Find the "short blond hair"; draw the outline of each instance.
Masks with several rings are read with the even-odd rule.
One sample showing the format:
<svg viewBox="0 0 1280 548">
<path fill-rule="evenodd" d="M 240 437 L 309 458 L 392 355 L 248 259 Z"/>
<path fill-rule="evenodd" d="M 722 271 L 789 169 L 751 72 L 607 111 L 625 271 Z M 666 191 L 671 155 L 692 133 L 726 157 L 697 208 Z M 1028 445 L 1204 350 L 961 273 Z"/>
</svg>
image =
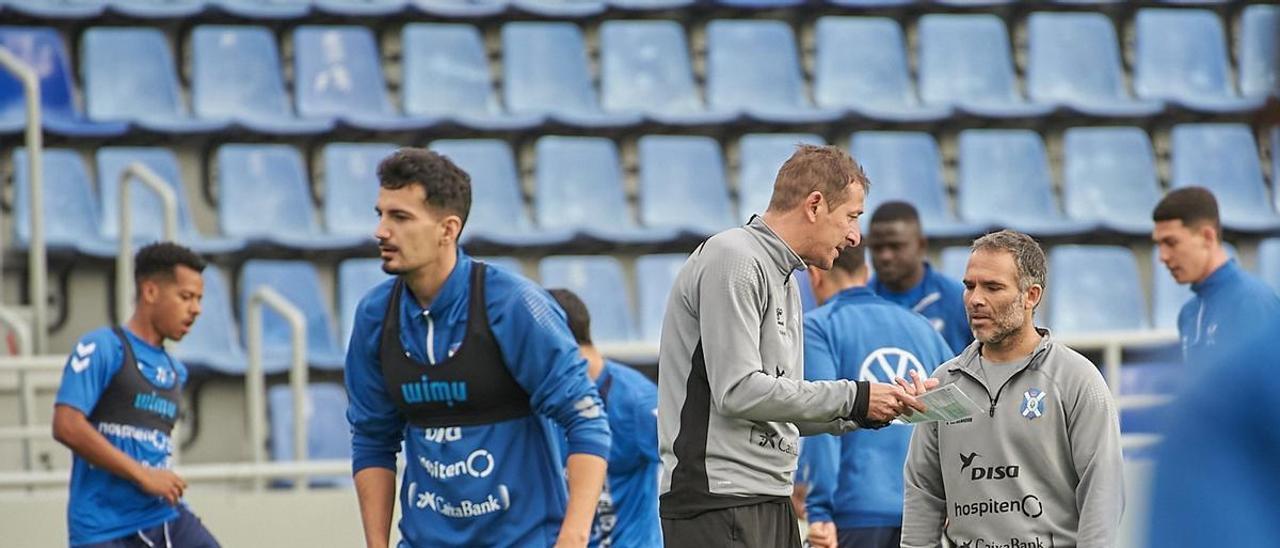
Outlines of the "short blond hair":
<svg viewBox="0 0 1280 548">
<path fill-rule="evenodd" d="M 820 192 L 827 201 L 829 210 L 852 198 L 846 190 L 850 183 L 859 183 L 864 191 L 869 190 L 870 182 L 862 168 L 846 151 L 835 146 L 800 144 L 792 155 L 781 167 L 776 177 L 768 210 L 779 212 L 789 210 L 801 204 L 808 195 L 815 191 Z"/>
</svg>

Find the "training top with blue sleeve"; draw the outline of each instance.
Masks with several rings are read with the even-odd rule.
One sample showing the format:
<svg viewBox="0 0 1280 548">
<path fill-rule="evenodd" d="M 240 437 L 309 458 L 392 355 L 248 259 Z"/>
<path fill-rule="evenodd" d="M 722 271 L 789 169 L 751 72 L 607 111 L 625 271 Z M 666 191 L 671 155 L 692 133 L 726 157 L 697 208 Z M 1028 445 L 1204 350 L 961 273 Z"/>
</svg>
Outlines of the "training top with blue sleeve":
<svg viewBox="0 0 1280 548">
<path fill-rule="evenodd" d="M 880 297 L 867 287 L 854 287 L 840 292 L 824 305 L 806 314 L 804 322 L 805 374 L 808 380 L 844 379 L 892 383 L 895 377 L 908 378 L 913 369 L 925 379 L 952 355 L 951 349 L 925 318 Z M 901 527 L 903 503 L 903 468 L 912 431 L 909 425 L 891 425 L 876 431 L 857 430 L 837 437 L 816 436 L 806 440 L 803 450 L 810 472 L 810 488 L 805 501 L 809 522 L 834 522 L 838 528 Z"/>
<path fill-rule="evenodd" d="M 1178 318 L 1178 328 L 1185 362 L 1196 366 L 1220 362 L 1217 355 L 1229 349 L 1224 347 L 1246 339 L 1265 322 L 1280 315 L 1280 298 L 1270 286 L 1244 270 L 1235 259 L 1230 259 L 1203 281 L 1190 285 L 1194 296 L 1181 308 Z"/>
<path fill-rule="evenodd" d="M 110 444 L 146 467 L 167 469 L 172 467 L 171 427 L 178 415 L 180 392 L 187 379 L 187 369 L 181 362 L 125 329 L 120 330 L 129 342 L 128 350 L 111 327 L 102 327 L 86 334 L 77 343 L 66 362 L 55 402 L 81 411 Z M 77 545 L 103 542 L 129 535 L 138 530 L 154 527 L 178 517 L 178 511 L 162 498 L 146 494 L 133 482 L 90 464 L 78 455 L 73 455 L 67 514 L 70 545 Z M 136 364 L 134 371 L 125 370 L 122 366 L 130 361 Z M 133 387 L 130 393 L 119 390 L 121 386 Z"/>
<path fill-rule="evenodd" d="M 923 315 L 948 344 L 952 351 L 950 356 L 959 355 L 973 340 L 963 302 L 964 285 L 934 270 L 927 261 L 924 266 L 924 275 L 920 283 L 905 292 L 899 293 L 892 291 L 873 275 L 867 286 L 882 298 Z"/>
<path fill-rule="evenodd" d="M 424 309 L 399 279 L 388 280 L 369 291 L 358 306 L 346 361 L 345 378 L 350 403 L 347 413 L 353 436 L 353 473 L 374 466 L 393 470 L 402 441 L 407 462 L 399 495 L 401 546 L 550 546 L 556 541 L 568 498 L 563 465 L 565 454 L 560 438 L 563 434 L 568 452 L 609 457 L 610 439 L 607 418 L 561 309 L 546 292 L 528 280 L 502 268 L 476 263 L 459 250 L 457 263 L 430 306 Z M 402 371 L 408 367 L 413 378 L 396 380 L 398 390 L 389 389 L 387 371 Z M 486 355 L 487 359 L 459 368 L 454 357 Z M 499 395 L 517 393 L 524 401 L 485 401 Z M 489 421 L 488 407 L 504 409 L 501 420 Z M 398 333 L 382 333 L 388 320 L 399 325 Z M 401 404 L 431 411 L 406 414 Z M 470 325 L 472 315 L 486 321 L 487 325 Z M 387 369 L 387 360 L 399 361 L 398 369 Z M 471 418 L 457 413 L 454 409 L 473 410 Z M 481 284 L 474 283 L 473 269 L 484 278 Z M 387 353 L 392 346 L 405 357 Z"/>
<path fill-rule="evenodd" d="M 612 446 L 608 462 L 608 480 L 599 505 L 589 545 L 594 548 L 661 547 L 663 543 L 658 512 L 658 482 L 661 470 L 657 437 L 657 386 L 640 372 L 630 367 L 606 360 L 596 385 L 604 402 L 612 435 Z"/>
</svg>

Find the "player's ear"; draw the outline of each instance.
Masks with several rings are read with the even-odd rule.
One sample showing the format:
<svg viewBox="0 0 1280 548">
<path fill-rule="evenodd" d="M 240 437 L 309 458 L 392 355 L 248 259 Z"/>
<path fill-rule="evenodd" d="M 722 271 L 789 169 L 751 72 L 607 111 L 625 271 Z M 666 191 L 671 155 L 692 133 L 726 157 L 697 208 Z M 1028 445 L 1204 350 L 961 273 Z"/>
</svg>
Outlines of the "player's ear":
<svg viewBox="0 0 1280 548">
<path fill-rule="evenodd" d="M 825 207 L 825 199 L 821 192 L 816 190 L 808 194 L 804 202 L 805 214 L 810 221 L 816 221 L 819 208 Z"/>
<path fill-rule="evenodd" d="M 441 244 L 446 245 L 452 243 L 457 243 L 462 227 L 462 222 L 460 217 L 456 215 L 448 215 L 440 222 L 441 232 Z"/>
<path fill-rule="evenodd" d="M 1040 304 L 1043 294 L 1043 287 L 1039 284 L 1033 284 L 1025 293 L 1024 307 L 1028 309 L 1033 309 Z"/>
</svg>

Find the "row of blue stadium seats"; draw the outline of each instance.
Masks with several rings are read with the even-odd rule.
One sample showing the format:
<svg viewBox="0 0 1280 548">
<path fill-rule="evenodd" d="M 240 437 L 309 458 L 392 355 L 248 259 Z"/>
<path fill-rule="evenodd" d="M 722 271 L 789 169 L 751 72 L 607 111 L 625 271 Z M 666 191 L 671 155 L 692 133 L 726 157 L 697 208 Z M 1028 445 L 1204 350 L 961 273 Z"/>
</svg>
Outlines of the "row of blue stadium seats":
<svg viewBox="0 0 1280 548">
<path fill-rule="evenodd" d="M 31 17 L 55 19 L 87 19 L 109 15 L 128 18 L 169 19 L 228 16 L 248 19 L 289 20 L 318 16 L 367 17 L 420 14 L 448 18 L 484 18 L 526 14 L 554 18 L 595 16 L 610 11 L 632 12 L 683 9 L 709 5 L 729 8 L 762 9 L 787 8 L 819 3 L 848 8 L 889 8 L 937 5 L 944 7 L 996 7 L 1020 3 L 1026 0 L 824 0 L 665 0 L 281 0 L 265 2 L 257 0 L 0 0 L 0 14 L 6 11 Z M 1119 4 L 1127 0 L 1051 0 L 1055 4 L 1067 6 Z M 1159 0 L 1166 4 L 1225 4 L 1231 0 Z"/>
<path fill-rule="evenodd" d="M 747 134 L 738 141 L 736 207 L 720 144 L 710 137 L 649 135 L 638 139 L 638 208 L 630 206 L 617 146 L 607 138 L 546 136 L 534 142 L 532 217 L 527 211 L 517 161 L 508 143 L 498 140 L 437 140 L 430 145 L 469 172 L 476 187 L 462 243 L 500 248 L 562 249 L 663 244 L 701 238 L 744 221 L 767 206 L 775 173 L 799 143 L 822 143 L 820 136 L 805 134 Z M 850 153 L 861 162 L 873 184 L 866 211 L 888 200 L 908 200 L 919 209 L 927 235 L 966 238 L 996 227 L 1010 227 L 1043 237 L 1106 231 L 1145 236 L 1151 228 L 1150 213 L 1162 193 L 1152 143 L 1141 128 L 1070 128 L 1064 134 L 1060 201 L 1056 195 L 1051 164 L 1041 135 L 1027 130 L 967 130 L 959 133 L 955 208 L 948 196 L 939 145 L 928 133 L 865 131 L 850 136 Z M 214 165 L 219 232 L 214 238 L 197 232 L 176 157 L 170 149 L 107 147 L 96 150 L 97 190 L 79 153 L 68 149 L 44 150 L 45 195 L 60 197 L 45 202 L 46 246 L 56 252 L 77 252 L 98 258 L 114 258 L 118 239 L 120 175 L 130 163 L 141 162 L 169 182 L 179 198 L 179 239 L 206 254 L 226 254 L 261 246 L 297 250 L 351 250 L 370 246 L 373 228 L 377 162 L 394 149 L 394 144 L 330 143 L 320 149 L 318 185 L 322 205 L 318 214 L 304 157 L 294 146 L 227 144 L 216 149 Z M 1207 185 L 1218 197 L 1225 227 L 1237 231 L 1266 233 L 1280 228 L 1280 188 L 1269 193 L 1254 136 L 1246 125 L 1186 124 L 1171 131 L 1171 187 Z M 30 244 L 29 167 L 25 149 L 13 150 L 15 244 L 24 248 Z M 163 210 L 158 196 L 140 189 L 130 193 L 134 234 L 142 241 L 162 236 Z M 1280 127 L 1270 133 L 1274 175 L 1280 172 Z"/>
<path fill-rule="evenodd" d="M 569 288 L 580 295 L 593 313 L 593 338 L 602 343 L 641 341 L 657 343 L 666 295 L 685 255 L 644 255 L 634 262 L 638 308 L 633 306 L 625 288 L 630 286 L 620 261 L 610 256 L 552 256 L 540 260 L 537 277 L 545 286 Z M 324 370 L 340 370 L 356 307 L 361 297 L 378 283 L 387 279 L 378 259 L 349 259 L 340 263 L 336 280 L 338 323 L 323 292 L 318 271 L 310 261 L 247 260 L 239 272 L 239 309 L 242 316 L 253 291 L 262 286 L 270 286 L 300 308 L 307 320 L 307 349 L 309 366 Z M 210 266 L 205 273 L 205 290 L 201 318 L 187 337 L 176 348 L 176 355 L 187 364 L 210 371 L 242 375 L 247 365 L 242 341 L 247 339 L 231 303 L 233 293 L 227 277 L 218 266 Z M 290 353 L 288 323 L 273 311 L 263 310 L 264 370 L 269 374 L 287 371 Z M 511 258 L 487 258 L 487 262 L 522 274 L 520 262 Z"/>
<path fill-rule="evenodd" d="M 1175 328 L 1177 312 L 1190 296 L 1189 288 L 1176 284 L 1153 251 L 1151 284 L 1145 283 L 1133 252 L 1123 246 L 1061 245 L 1049 249 L 1051 280 L 1040 322 L 1062 334 Z M 635 301 L 630 296 L 628 276 L 618 259 L 611 256 L 552 256 L 540 260 L 535 278 L 546 287 L 565 287 L 580 295 L 591 312 L 594 337 L 600 343 L 639 341 L 657 343 L 668 292 L 685 258 L 681 253 L 639 256 L 634 266 Z M 371 287 L 387 279 L 377 259 L 348 259 L 339 265 L 336 280 L 339 323 L 335 320 L 324 296 L 316 267 L 308 261 L 248 260 L 239 273 L 239 308 L 242 315 L 251 293 L 260 286 L 270 286 L 300 307 L 308 322 L 308 361 L 313 368 L 334 370 L 342 368 L 344 347 L 359 300 Z M 239 340 L 243 340 L 232 306 L 231 289 L 222 271 L 215 266 L 206 270 L 204 307 L 201 319 L 175 352 L 186 363 L 225 373 L 243 373 L 245 360 Z M 288 324 L 269 309 L 264 314 L 264 369 L 272 374 L 286 370 L 290 351 Z M 1280 291 L 1280 238 L 1272 238 L 1258 245 L 1257 272 Z M 964 248 L 944 249 L 941 270 L 961 279 L 968 251 Z M 492 257 L 485 261 L 516 272 L 523 272 L 518 260 Z M 1151 286 L 1152 307 L 1148 308 L 1143 287 Z M 341 335 L 334 330 L 340 322 Z"/>
<path fill-rule="evenodd" d="M 528 129 L 553 125 L 593 128 L 628 127 L 644 123 L 677 126 L 734 123 L 826 123 L 854 117 L 890 122 L 936 122 L 964 117 L 1034 118 L 1060 114 L 1127 118 L 1153 116 L 1174 108 L 1215 114 L 1253 111 L 1280 88 L 1279 5 L 1246 7 L 1237 39 L 1239 86 L 1233 78 L 1223 23 L 1215 13 L 1200 10 L 1144 9 L 1138 12 L 1133 92 L 1128 91 L 1115 28 L 1106 15 L 1086 13 L 1036 13 L 1031 15 L 1025 97 L 1021 91 L 1004 22 L 992 15 L 927 15 L 919 20 L 918 87 L 913 80 L 902 28 L 893 19 L 868 17 L 823 17 L 815 24 L 816 52 L 811 101 L 792 27 L 781 20 L 714 20 L 707 24 L 706 93 L 697 85 L 684 28 L 673 21 L 608 21 L 600 25 L 600 93 L 596 91 L 582 28 L 564 22 L 513 22 L 502 25 L 502 95 L 496 94 L 480 30 L 465 24 L 414 23 L 403 27 L 402 108 L 391 103 L 376 38 L 370 28 L 350 26 L 303 26 L 294 30 L 293 98 L 287 90 L 275 35 L 263 26 L 197 26 L 191 34 L 191 109 L 187 109 L 170 45 L 161 31 L 147 28 L 90 28 L 80 42 L 85 111 L 78 108 L 69 57 L 56 30 L 36 27 L 0 27 L 0 44 L 35 65 L 41 75 L 46 130 L 66 136 L 113 136 L 136 130 L 164 134 L 206 133 L 232 130 L 277 135 L 319 134 L 334 130 L 411 131 L 450 125 L 485 131 Z M 18 133 L 24 125 L 22 89 L 14 78 L 0 73 L 0 133 Z"/>
</svg>

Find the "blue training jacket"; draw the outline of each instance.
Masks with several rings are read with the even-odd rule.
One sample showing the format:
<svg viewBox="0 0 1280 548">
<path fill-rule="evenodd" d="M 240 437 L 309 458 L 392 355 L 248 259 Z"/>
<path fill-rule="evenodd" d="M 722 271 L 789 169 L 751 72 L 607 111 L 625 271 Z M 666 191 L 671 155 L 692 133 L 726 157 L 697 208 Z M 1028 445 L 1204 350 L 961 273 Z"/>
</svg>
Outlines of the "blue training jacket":
<svg viewBox="0 0 1280 548">
<path fill-rule="evenodd" d="M 936 367 L 952 357 L 951 349 L 925 318 L 877 296 L 867 286 L 843 290 L 821 307 L 806 314 L 804 322 L 804 371 L 807 380 L 845 379 L 889 383 L 897 376 L 905 377 L 913 368 L 927 378 Z M 807 438 L 802 448 L 802 466 L 808 468 L 810 486 L 806 506 L 809 522 L 827 521 L 836 523 L 837 528 L 901 527 L 903 505 L 903 470 L 912 428 L 906 425 L 892 425 L 879 430 L 855 431 L 839 436 L 821 435 Z"/>
<path fill-rule="evenodd" d="M 78 455 L 73 455 L 68 507 L 68 528 L 70 545 L 98 543 L 129 535 L 139 530 L 158 526 L 177 517 L 178 511 L 161 498 L 145 494 L 133 483 L 108 471 L 93 466 Z M 110 327 L 102 327 L 86 334 L 78 341 L 65 366 L 55 403 L 78 409 L 88 418 L 122 365 L 124 357 L 122 344 Z M 102 422 L 97 429 L 112 445 L 133 459 L 151 468 L 171 468 L 172 440 L 160 430 Z M 139 338 L 124 328 L 133 350 L 137 364 L 144 377 L 161 389 L 185 385 L 188 373 L 186 367 L 163 350 Z"/>
<path fill-rule="evenodd" d="M 594 384 L 587 378 L 585 361 L 568 329 L 564 313 L 546 292 L 530 281 L 503 268 L 489 265 L 485 279 L 486 309 L 494 336 L 513 378 L 530 396 L 531 416 L 484 425 L 424 429 L 408 424 L 386 393 L 379 355 L 382 324 L 394 280 L 383 282 L 366 294 L 358 306 L 346 362 L 345 381 L 351 403 L 346 414 L 352 430 L 353 473 L 372 466 L 393 469 L 403 440 L 407 463 L 400 491 L 402 547 L 466 546 L 551 546 L 556 540 L 567 500 L 560 435 L 567 439 L 567 452 L 609 457 L 611 433 Z M 472 260 L 460 250 L 456 266 L 429 307 L 424 310 L 405 286 L 400 308 L 401 343 L 411 358 L 425 364 L 441 362 L 458 349 L 466 331 Z"/>
<path fill-rule="evenodd" d="M 1276 455 L 1280 455 L 1280 435 L 1272 411 L 1280 407 L 1280 354 L 1275 335 L 1280 332 L 1280 314 L 1260 319 L 1256 329 L 1232 348 L 1210 354 L 1206 367 L 1193 368 L 1187 392 L 1170 405 L 1163 440 L 1159 443 L 1150 500 L 1148 546 L 1154 548 L 1198 548 L 1206 546 L 1272 547 L 1280 536 L 1280 467 L 1276 467 Z"/>
<path fill-rule="evenodd" d="M 604 369 L 595 382 L 603 398 L 613 436 L 611 453 L 608 460 L 608 480 L 598 510 L 590 542 L 590 547 L 650 548 L 663 546 L 658 509 L 658 481 L 661 468 L 657 438 L 657 386 L 640 372 L 630 367 L 606 360 Z"/>
<path fill-rule="evenodd" d="M 1192 285 L 1193 296 L 1181 309 L 1177 320 L 1184 360 L 1189 364 L 1197 366 L 1219 362 L 1221 353 L 1227 351 L 1226 347 L 1248 338 L 1262 323 L 1280 315 L 1280 298 L 1272 288 L 1240 267 L 1236 259 L 1231 259 L 1203 281 Z"/>
<path fill-rule="evenodd" d="M 925 272 L 921 282 L 906 292 L 898 293 L 891 291 L 873 276 L 867 286 L 881 297 L 920 314 L 929 320 L 935 330 L 941 335 L 951 349 L 951 356 L 957 355 L 973 341 L 973 336 L 968 324 L 967 315 L 963 302 L 964 285 L 934 270 L 929 264 L 925 263 Z"/>
</svg>

